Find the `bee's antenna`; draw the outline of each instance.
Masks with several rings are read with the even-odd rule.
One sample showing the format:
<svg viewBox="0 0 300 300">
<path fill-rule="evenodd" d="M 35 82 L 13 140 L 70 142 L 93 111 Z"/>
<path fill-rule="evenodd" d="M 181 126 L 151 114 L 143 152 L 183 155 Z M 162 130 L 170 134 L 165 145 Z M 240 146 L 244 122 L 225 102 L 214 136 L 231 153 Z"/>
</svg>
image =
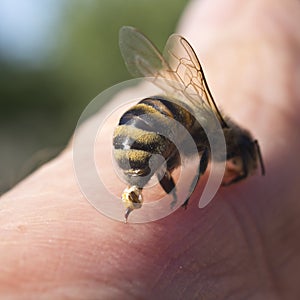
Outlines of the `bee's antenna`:
<svg viewBox="0 0 300 300">
<path fill-rule="evenodd" d="M 259 160 L 261 168 L 261 174 L 264 175 L 265 175 L 265 169 L 262 156 L 259 145 L 257 140 L 255 140 L 254 143 L 256 147 Z"/>
</svg>

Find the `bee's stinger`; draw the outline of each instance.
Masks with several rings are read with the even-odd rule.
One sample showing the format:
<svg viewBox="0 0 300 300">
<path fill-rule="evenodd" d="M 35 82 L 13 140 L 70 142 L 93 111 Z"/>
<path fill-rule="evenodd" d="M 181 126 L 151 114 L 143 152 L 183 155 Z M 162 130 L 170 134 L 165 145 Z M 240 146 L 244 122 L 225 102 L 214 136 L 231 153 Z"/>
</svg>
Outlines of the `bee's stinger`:
<svg viewBox="0 0 300 300">
<path fill-rule="evenodd" d="M 127 223 L 128 218 L 129 214 L 134 210 L 132 208 L 128 207 L 125 212 L 124 218 L 125 216 L 124 223 Z"/>
</svg>

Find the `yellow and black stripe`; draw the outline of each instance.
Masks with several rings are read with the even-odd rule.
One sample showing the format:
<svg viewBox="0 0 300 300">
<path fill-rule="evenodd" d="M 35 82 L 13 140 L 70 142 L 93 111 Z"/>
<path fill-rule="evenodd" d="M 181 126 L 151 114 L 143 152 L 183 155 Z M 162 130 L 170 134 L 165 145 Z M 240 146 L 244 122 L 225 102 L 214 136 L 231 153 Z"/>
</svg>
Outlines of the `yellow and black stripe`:
<svg viewBox="0 0 300 300">
<path fill-rule="evenodd" d="M 124 113 L 120 119 L 119 123 L 114 132 L 113 142 L 115 159 L 127 178 L 129 184 L 135 184 L 141 187 L 145 184 L 144 180 L 136 178 L 149 175 L 152 176 L 159 167 L 161 162 L 157 161 L 157 166 L 154 159 L 150 170 L 149 161 L 153 154 L 159 154 L 166 160 L 168 172 L 172 170 L 180 164 L 180 156 L 178 150 L 174 144 L 168 137 L 173 136 L 178 142 L 185 137 L 174 137 L 174 125 L 170 120 L 175 120 L 184 126 L 190 132 L 195 123 L 195 119 L 189 111 L 174 102 L 159 96 L 144 99 Z"/>
</svg>

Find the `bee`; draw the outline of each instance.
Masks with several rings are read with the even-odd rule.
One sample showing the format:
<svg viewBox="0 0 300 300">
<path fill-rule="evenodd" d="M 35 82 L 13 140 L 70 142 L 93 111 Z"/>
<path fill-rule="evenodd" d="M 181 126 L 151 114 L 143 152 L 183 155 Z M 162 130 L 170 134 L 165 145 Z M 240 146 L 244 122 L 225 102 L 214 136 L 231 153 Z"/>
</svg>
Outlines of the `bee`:
<svg viewBox="0 0 300 300">
<path fill-rule="evenodd" d="M 180 154 L 174 142 L 168 138 L 166 133 L 172 127 L 170 120 L 175 120 L 183 125 L 194 141 L 200 158 L 198 165 L 198 173 L 193 182 L 197 182 L 207 168 L 210 157 L 210 146 L 206 135 L 196 116 L 210 122 L 212 112 L 222 128 L 226 145 L 226 169 L 222 185 L 228 185 L 238 182 L 252 174 L 260 164 L 262 175 L 266 174 L 259 145 L 248 130 L 242 128 L 220 112 L 214 100 L 209 88 L 201 65 L 192 47 L 184 37 L 174 34 L 170 36 L 166 44 L 163 55 L 160 53 L 150 40 L 136 29 L 132 27 L 125 26 L 120 29 L 119 40 L 120 50 L 128 70 L 135 77 L 151 77 L 157 85 L 161 86 L 158 79 L 165 81 L 162 87 L 166 95 L 157 95 L 148 97 L 142 100 L 125 112 L 121 117 L 113 135 L 113 154 L 118 165 L 122 171 L 129 186 L 123 192 L 121 197 L 125 208 L 125 223 L 131 211 L 141 208 L 143 203 L 142 190 L 154 174 L 158 175 L 160 186 L 168 194 L 172 194 L 175 203 L 177 200 L 175 182 L 171 174 L 181 163 Z M 185 135 L 176 136 L 177 143 L 182 144 L 188 143 Z M 161 171 L 161 161 L 156 157 L 164 157 L 166 164 L 165 170 Z M 194 154 L 187 151 L 183 154 L 188 156 Z M 187 199 L 182 206 L 186 207 L 189 199 Z M 182 97 L 176 98 L 176 94 L 181 93 Z"/>
</svg>

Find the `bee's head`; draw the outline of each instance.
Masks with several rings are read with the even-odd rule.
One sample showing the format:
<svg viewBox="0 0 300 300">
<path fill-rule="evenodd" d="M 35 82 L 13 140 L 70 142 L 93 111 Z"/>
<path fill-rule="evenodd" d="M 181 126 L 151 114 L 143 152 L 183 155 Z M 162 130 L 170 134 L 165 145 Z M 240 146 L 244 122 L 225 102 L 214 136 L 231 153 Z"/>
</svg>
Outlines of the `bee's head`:
<svg viewBox="0 0 300 300">
<path fill-rule="evenodd" d="M 126 209 L 125 216 L 125 224 L 127 221 L 128 217 L 131 212 L 135 209 L 141 208 L 143 201 L 142 193 L 142 189 L 137 186 L 130 186 L 123 191 L 122 196 L 122 201 Z"/>
<path fill-rule="evenodd" d="M 247 177 L 253 173 L 257 168 L 260 163 L 261 172 L 264 176 L 265 171 L 263 162 L 258 142 L 252 138 L 251 134 L 246 130 L 240 128 L 236 126 L 233 126 L 224 131 L 227 149 L 227 158 L 225 175 L 223 181 L 223 185 L 228 185 L 239 181 Z"/>
</svg>

